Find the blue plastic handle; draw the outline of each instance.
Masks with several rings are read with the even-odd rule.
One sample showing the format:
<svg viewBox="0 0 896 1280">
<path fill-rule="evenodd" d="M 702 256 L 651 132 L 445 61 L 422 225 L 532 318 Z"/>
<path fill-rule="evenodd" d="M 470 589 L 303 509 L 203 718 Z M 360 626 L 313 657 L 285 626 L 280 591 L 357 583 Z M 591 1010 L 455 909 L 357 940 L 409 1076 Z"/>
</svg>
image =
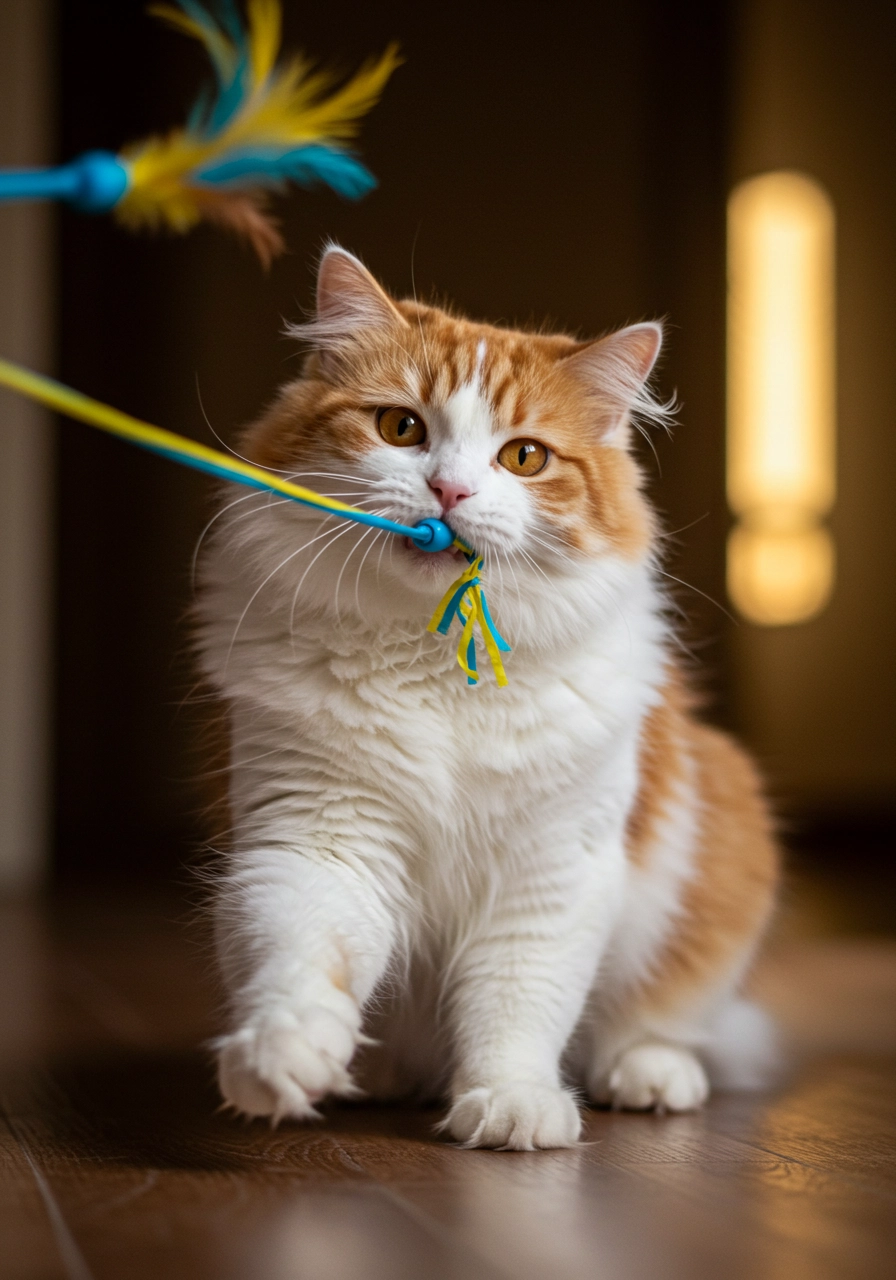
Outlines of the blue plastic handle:
<svg viewBox="0 0 896 1280">
<path fill-rule="evenodd" d="M 37 200 L 55 199 L 67 202 L 82 212 L 99 213 L 110 211 L 127 191 L 130 179 L 127 167 L 112 152 L 92 151 L 67 164 L 53 168 L 10 171 L 0 171 L 0 201 Z"/>
</svg>

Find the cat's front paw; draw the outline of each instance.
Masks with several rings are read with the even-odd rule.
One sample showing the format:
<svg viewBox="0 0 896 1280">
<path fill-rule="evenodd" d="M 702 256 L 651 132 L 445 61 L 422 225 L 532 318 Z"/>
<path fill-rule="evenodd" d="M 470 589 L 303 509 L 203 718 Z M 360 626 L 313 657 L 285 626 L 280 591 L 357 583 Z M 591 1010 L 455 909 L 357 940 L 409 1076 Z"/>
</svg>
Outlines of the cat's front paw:
<svg viewBox="0 0 896 1280">
<path fill-rule="evenodd" d="M 443 1126 L 466 1147 L 481 1147 L 511 1150 L 530 1150 L 569 1147 L 575 1145 L 581 1129 L 581 1120 L 575 1100 L 561 1088 L 535 1083 L 515 1082 L 497 1086 L 473 1088 L 457 1097 Z"/>
<path fill-rule="evenodd" d="M 609 1101 L 615 1108 L 680 1112 L 699 1109 L 708 1097 L 709 1087 L 705 1071 L 693 1053 L 682 1047 L 660 1044 L 643 1044 L 623 1052 L 610 1074 L 601 1101 Z"/>
<path fill-rule="evenodd" d="M 298 1011 L 282 1010 L 260 1015 L 237 1031 L 217 1040 L 219 1086 L 226 1103 L 249 1117 L 270 1116 L 274 1124 L 285 1118 L 305 1119 L 316 1118 L 315 1104 L 330 1094 L 349 1095 L 356 1091 L 347 1070 L 358 1040 L 360 1018 L 355 1004 L 346 997 L 344 1007 L 310 1006 Z"/>
</svg>

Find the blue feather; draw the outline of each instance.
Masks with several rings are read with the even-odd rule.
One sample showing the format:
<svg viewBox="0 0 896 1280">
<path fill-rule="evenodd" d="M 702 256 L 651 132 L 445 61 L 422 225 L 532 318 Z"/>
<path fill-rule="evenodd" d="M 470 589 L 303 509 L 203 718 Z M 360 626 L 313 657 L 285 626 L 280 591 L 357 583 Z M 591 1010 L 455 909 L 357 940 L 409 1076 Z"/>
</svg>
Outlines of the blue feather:
<svg viewBox="0 0 896 1280">
<path fill-rule="evenodd" d="M 208 119 L 204 127 L 206 134 L 213 135 L 224 129 L 243 104 L 247 96 L 246 89 L 249 73 L 249 64 L 247 55 L 243 53 L 240 57 L 231 80 L 227 83 L 222 83 L 217 97 L 214 102 Z"/>
<path fill-rule="evenodd" d="M 245 31 L 238 7 L 234 0 L 216 0 L 212 7 L 217 11 L 219 23 L 239 49 L 245 54 L 247 48 L 247 43 L 245 37 Z"/>
<path fill-rule="evenodd" d="M 285 152 L 277 148 L 248 148 L 230 153 L 196 172 L 196 180 L 216 186 L 238 188 L 247 180 L 253 185 L 277 188 L 289 180 L 305 186 L 320 182 L 347 198 L 354 199 L 366 194 L 377 185 L 375 176 L 350 153 L 315 144 L 298 147 Z"/>
<path fill-rule="evenodd" d="M 180 9 L 202 30 L 223 33 L 233 48 L 235 63 L 231 71 L 214 54 L 215 45 L 207 44 L 217 78 L 217 91 L 212 95 L 207 88 L 200 95 L 190 112 L 189 127 L 208 134 L 213 134 L 225 127 L 244 101 L 249 75 L 249 49 L 245 31 L 237 5 L 231 0 L 219 0 L 211 6 L 211 11 L 196 0 L 174 0 Z"/>
</svg>

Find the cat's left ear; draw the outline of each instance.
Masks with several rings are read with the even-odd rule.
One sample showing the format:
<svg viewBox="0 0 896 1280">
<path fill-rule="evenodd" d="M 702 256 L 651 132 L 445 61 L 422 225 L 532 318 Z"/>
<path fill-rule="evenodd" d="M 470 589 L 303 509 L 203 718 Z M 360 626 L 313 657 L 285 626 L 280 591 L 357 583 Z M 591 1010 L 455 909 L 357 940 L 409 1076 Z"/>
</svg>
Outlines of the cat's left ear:
<svg viewBox="0 0 896 1280">
<path fill-rule="evenodd" d="M 632 413 L 639 413 L 647 417 L 656 417 L 660 408 L 647 391 L 647 383 L 662 346 L 663 330 L 659 322 L 648 322 L 630 326 L 601 339 L 583 344 L 563 360 L 566 370 L 574 376 L 590 394 L 595 403 L 598 430 L 604 443 L 624 447 L 628 440 L 628 429 Z"/>
<path fill-rule="evenodd" d="M 330 245 L 325 251 L 320 263 L 317 280 L 317 325 L 321 330 L 331 329 L 338 334 L 350 334 L 363 328 L 406 327 L 407 323 L 385 291 L 358 258 L 338 246 Z"/>
</svg>

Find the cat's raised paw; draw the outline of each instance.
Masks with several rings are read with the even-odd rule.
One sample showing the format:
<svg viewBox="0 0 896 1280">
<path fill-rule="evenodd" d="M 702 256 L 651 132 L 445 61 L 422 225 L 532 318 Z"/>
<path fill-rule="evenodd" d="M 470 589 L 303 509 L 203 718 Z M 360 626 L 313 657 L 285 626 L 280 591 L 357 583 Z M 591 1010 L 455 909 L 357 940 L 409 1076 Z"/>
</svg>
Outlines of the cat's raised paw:
<svg viewBox="0 0 896 1280">
<path fill-rule="evenodd" d="M 513 1150 L 530 1150 L 571 1147 L 576 1144 L 581 1128 L 581 1120 L 575 1100 L 562 1089 L 535 1083 L 516 1082 L 500 1086 L 474 1088 L 460 1095 L 453 1104 L 444 1126 L 457 1141 L 470 1148 L 479 1147 Z"/>
<path fill-rule="evenodd" d="M 684 1048 L 661 1044 L 644 1044 L 624 1051 L 609 1076 L 606 1101 L 615 1107 L 624 1109 L 681 1112 L 699 1109 L 709 1096 L 709 1086 L 705 1071 L 693 1053 Z"/>
<path fill-rule="evenodd" d="M 330 1094 L 346 1096 L 356 1091 L 347 1070 L 358 1039 L 358 1012 L 347 1007 L 338 1011 L 318 1004 L 297 1012 L 282 1010 L 264 1015 L 217 1041 L 219 1086 L 226 1103 L 249 1117 L 270 1116 L 275 1124 L 284 1118 L 307 1119 L 316 1118 L 315 1104 Z"/>
</svg>

